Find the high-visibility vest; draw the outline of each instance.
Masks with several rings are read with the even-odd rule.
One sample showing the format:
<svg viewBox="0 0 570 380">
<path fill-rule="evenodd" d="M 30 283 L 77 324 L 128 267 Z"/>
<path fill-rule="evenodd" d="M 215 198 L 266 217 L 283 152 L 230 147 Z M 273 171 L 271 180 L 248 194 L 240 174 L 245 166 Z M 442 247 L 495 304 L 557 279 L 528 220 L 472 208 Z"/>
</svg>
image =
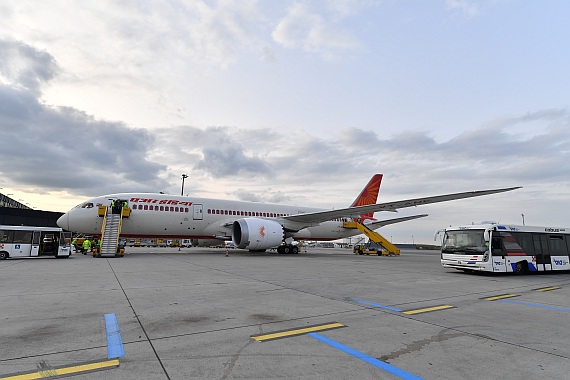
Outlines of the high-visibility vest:
<svg viewBox="0 0 570 380">
<path fill-rule="evenodd" d="M 84 240 L 83 244 L 83 248 L 87 250 L 88 249 L 91 247 L 91 242 L 87 239 L 85 240 Z"/>
</svg>

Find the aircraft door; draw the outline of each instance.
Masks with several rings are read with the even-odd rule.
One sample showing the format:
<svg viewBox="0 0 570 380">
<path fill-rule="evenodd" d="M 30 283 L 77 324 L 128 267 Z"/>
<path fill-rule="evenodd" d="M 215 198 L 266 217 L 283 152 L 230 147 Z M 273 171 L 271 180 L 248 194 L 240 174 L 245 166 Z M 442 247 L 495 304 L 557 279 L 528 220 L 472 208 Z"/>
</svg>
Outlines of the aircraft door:
<svg viewBox="0 0 570 380">
<path fill-rule="evenodd" d="M 33 231 L 32 241 L 31 250 L 31 256 L 38 256 L 39 254 L 41 238 L 41 232 L 39 231 Z"/>
<path fill-rule="evenodd" d="M 193 204 L 193 219 L 196 220 L 202 220 L 203 218 L 203 205 L 201 204 Z"/>
</svg>

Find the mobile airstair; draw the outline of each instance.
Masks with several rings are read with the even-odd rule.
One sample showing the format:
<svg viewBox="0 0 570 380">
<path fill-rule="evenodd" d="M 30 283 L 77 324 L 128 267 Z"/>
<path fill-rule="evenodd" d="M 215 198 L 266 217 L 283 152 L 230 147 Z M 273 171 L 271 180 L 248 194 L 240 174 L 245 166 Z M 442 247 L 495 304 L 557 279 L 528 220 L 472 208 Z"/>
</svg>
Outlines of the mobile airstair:
<svg viewBox="0 0 570 380">
<path fill-rule="evenodd" d="M 353 229 L 357 229 L 365 235 L 372 241 L 382 246 L 388 253 L 388 255 L 400 255 L 400 249 L 391 243 L 380 234 L 370 229 L 364 225 L 360 223 L 352 221 L 354 222 L 344 222 L 343 225 L 344 228 Z"/>
<path fill-rule="evenodd" d="M 103 206 L 99 206 L 98 211 L 99 216 L 104 218 L 103 221 L 101 233 L 101 240 L 100 247 L 93 251 L 93 256 L 100 256 L 106 254 L 111 254 L 115 256 L 124 256 L 124 248 L 119 246 L 119 239 L 122 227 L 123 219 L 130 217 L 130 208 L 125 207 L 121 208 L 119 213 L 114 213 L 111 207 Z"/>
</svg>

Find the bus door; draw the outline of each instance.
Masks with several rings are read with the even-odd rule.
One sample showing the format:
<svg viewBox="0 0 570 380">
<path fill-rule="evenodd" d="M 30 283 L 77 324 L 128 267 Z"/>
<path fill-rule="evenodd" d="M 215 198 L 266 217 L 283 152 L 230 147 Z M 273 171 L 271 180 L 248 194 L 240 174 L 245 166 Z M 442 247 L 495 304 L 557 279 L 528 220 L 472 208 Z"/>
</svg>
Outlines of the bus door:
<svg viewBox="0 0 570 380">
<path fill-rule="evenodd" d="M 503 243 L 503 239 L 499 236 L 493 236 L 491 239 L 491 248 L 490 246 L 492 264 L 493 268 L 493 271 L 498 272 L 507 272 L 506 256 L 506 252 Z"/>
<path fill-rule="evenodd" d="M 551 259 L 549 250 L 548 245 L 547 235 L 541 234 L 533 234 L 534 249 L 536 258 L 536 262 L 537 270 L 541 271 L 552 270 Z"/>
<path fill-rule="evenodd" d="M 41 231 L 33 231 L 32 239 L 31 252 L 30 256 L 39 256 L 41 237 Z"/>
<path fill-rule="evenodd" d="M 202 220 L 203 218 L 203 205 L 201 204 L 193 204 L 193 219 L 196 220 Z"/>
</svg>

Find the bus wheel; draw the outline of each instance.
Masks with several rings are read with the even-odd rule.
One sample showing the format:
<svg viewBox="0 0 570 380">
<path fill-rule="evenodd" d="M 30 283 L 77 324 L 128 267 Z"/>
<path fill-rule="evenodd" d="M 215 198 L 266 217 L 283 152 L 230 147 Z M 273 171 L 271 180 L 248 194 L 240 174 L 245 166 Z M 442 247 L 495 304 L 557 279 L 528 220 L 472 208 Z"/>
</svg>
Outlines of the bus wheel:
<svg viewBox="0 0 570 380">
<path fill-rule="evenodd" d="M 7 258 L 8 256 L 7 252 L 2 251 L 1 253 L 0 251 L 0 260 L 3 260 Z"/>
<path fill-rule="evenodd" d="M 522 274 L 526 273 L 528 269 L 526 261 L 520 261 L 516 263 L 515 270 L 514 272 L 517 274 Z"/>
</svg>

